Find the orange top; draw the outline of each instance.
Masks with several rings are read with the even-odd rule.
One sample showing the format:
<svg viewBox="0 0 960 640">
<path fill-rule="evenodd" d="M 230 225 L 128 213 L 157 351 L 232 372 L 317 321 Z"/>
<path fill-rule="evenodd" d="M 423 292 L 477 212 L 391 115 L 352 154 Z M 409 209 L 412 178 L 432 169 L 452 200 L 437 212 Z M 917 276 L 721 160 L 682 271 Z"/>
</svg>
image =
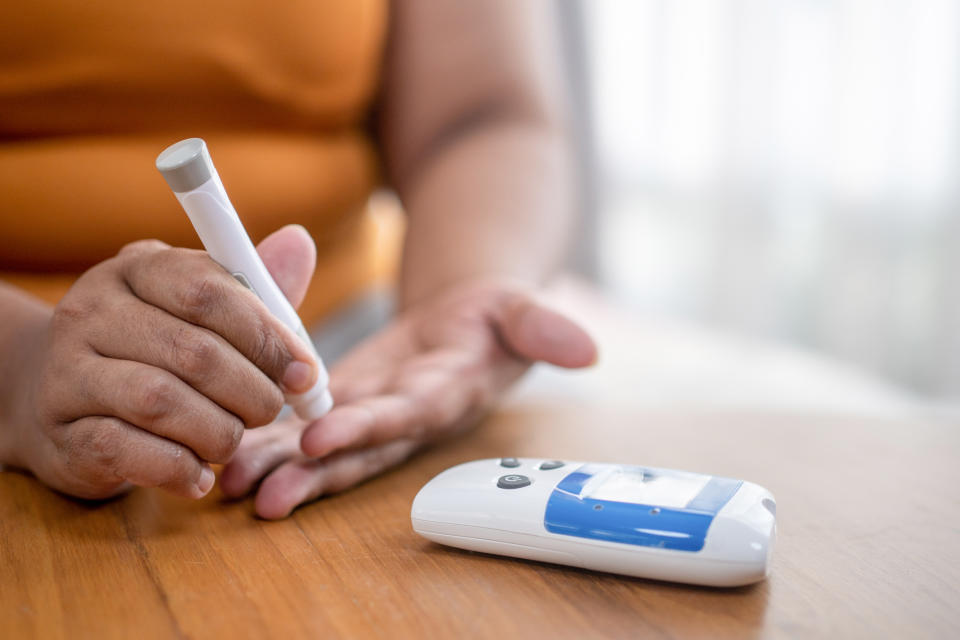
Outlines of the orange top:
<svg viewBox="0 0 960 640">
<path fill-rule="evenodd" d="M 302 223 L 316 239 L 320 253 L 318 271 L 302 313 L 306 322 L 346 299 L 372 279 L 371 224 L 361 213 L 377 179 L 377 158 L 365 125 L 377 85 L 387 19 L 386 0 L 290 0 L 276 4 L 249 0 L 169 0 L 147 3 L 110 0 L 34 0 L 0 5 L 0 277 L 54 301 L 84 269 L 116 253 L 123 244 L 141 238 L 158 238 L 176 246 L 200 247 L 195 232 L 153 164 L 158 153 L 170 143 L 191 136 L 205 137 L 230 196 L 254 242 L 286 223 Z"/>
</svg>

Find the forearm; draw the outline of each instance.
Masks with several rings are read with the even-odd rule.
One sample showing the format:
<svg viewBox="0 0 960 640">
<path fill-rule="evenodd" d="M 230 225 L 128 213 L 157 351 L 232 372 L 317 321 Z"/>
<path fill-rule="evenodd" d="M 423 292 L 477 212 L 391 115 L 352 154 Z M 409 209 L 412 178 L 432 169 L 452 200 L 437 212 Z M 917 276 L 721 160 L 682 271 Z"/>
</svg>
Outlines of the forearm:
<svg viewBox="0 0 960 640">
<path fill-rule="evenodd" d="M 16 427 L 20 420 L 17 414 L 26 404 L 20 396 L 25 392 L 19 382 L 25 378 L 24 371 L 30 350 L 37 344 L 37 336 L 49 319 L 51 311 L 48 306 L 18 289 L 0 281 L 0 316 L 3 320 L 0 324 L 0 465 L 23 466 L 18 453 Z"/>
<path fill-rule="evenodd" d="M 423 162 L 421 168 L 409 176 L 407 185 L 397 185 L 409 219 L 401 272 L 400 303 L 404 308 L 458 281 L 483 276 L 503 276 L 531 282 L 539 282 L 558 267 L 569 241 L 574 211 L 575 187 L 569 142 L 561 129 L 534 121 L 505 118 L 479 123 L 452 138 Z"/>
</svg>

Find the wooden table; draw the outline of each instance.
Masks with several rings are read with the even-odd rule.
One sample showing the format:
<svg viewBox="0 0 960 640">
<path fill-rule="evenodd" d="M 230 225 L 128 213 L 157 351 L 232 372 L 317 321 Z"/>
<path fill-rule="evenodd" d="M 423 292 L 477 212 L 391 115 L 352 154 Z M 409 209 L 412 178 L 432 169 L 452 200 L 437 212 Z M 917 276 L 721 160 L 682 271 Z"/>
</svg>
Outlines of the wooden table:
<svg viewBox="0 0 960 640">
<path fill-rule="evenodd" d="M 252 518 L 250 501 L 226 503 L 215 493 L 197 504 L 148 489 L 103 505 L 84 504 L 57 496 L 21 474 L 0 473 L 0 638 L 437 637 L 539 638 L 596 637 L 959 637 L 960 622 L 960 425 L 942 419 L 880 420 L 847 417 L 732 414 L 677 415 L 594 410 L 572 406 L 525 405 L 502 411 L 476 432 L 426 452 L 403 467 L 352 490 L 302 508 L 286 521 L 266 522 Z M 771 578 L 755 586 L 725 590 L 668 584 L 454 550 L 425 541 L 411 532 L 409 507 L 418 488 L 443 468 L 468 459 L 506 455 L 636 462 L 746 478 L 767 486 L 778 498 L 779 536 Z"/>
</svg>

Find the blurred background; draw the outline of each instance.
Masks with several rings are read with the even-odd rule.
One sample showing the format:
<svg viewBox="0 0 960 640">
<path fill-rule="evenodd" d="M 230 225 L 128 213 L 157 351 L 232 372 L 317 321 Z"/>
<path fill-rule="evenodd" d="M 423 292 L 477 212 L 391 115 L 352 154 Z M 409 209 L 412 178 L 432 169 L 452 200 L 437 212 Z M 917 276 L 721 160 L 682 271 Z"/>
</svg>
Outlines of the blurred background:
<svg viewBox="0 0 960 640">
<path fill-rule="evenodd" d="M 960 400 L 960 289 L 954 275 L 960 272 L 960 193 L 953 178 L 958 168 L 958 83 L 960 79 L 960 3 L 953 0 L 606 0 L 602 2 L 559 1 L 583 140 L 582 160 L 588 176 L 585 203 L 589 212 L 578 263 L 618 304 L 640 315 L 687 323 L 736 337 L 786 344 L 845 363 L 871 377 L 938 401 Z"/>
</svg>

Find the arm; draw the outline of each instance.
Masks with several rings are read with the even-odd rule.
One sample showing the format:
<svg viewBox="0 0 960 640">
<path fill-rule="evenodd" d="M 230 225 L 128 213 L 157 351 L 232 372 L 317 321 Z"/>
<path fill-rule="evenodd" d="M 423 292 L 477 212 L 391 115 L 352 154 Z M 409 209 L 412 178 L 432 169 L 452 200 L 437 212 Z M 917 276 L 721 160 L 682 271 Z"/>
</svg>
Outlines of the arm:
<svg viewBox="0 0 960 640">
<path fill-rule="evenodd" d="M 408 212 L 409 222 L 401 277 L 401 307 L 405 307 L 459 281 L 479 276 L 504 276 L 536 284 L 556 267 L 563 254 L 572 222 L 573 183 L 571 150 L 565 127 L 565 105 L 554 37 L 555 20 L 548 3 L 539 0 L 519 3 L 503 0 L 466 3 L 429 0 L 405 0 L 396 3 L 392 37 L 387 57 L 382 124 L 382 138 L 388 175 Z"/>
<path fill-rule="evenodd" d="M 221 478 L 225 494 L 239 497 L 257 486 L 256 511 L 264 518 L 282 518 L 303 502 L 347 488 L 400 462 L 420 447 L 474 426 L 510 385 L 538 360 L 565 367 L 584 367 L 596 360 L 596 347 L 580 327 L 535 302 L 536 285 L 558 264 L 571 225 L 571 157 L 564 132 L 562 102 L 549 37 L 553 24 L 544 2 L 405 0 L 397 1 L 385 80 L 382 133 L 387 171 L 409 214 L 400 292 L 401 312 L 392 323 L 348 354 L 331 371 L 331 391 L 337 404 L 329 415 L 308 425 L 292 419 L 247 435 Z"/>
</svg>

